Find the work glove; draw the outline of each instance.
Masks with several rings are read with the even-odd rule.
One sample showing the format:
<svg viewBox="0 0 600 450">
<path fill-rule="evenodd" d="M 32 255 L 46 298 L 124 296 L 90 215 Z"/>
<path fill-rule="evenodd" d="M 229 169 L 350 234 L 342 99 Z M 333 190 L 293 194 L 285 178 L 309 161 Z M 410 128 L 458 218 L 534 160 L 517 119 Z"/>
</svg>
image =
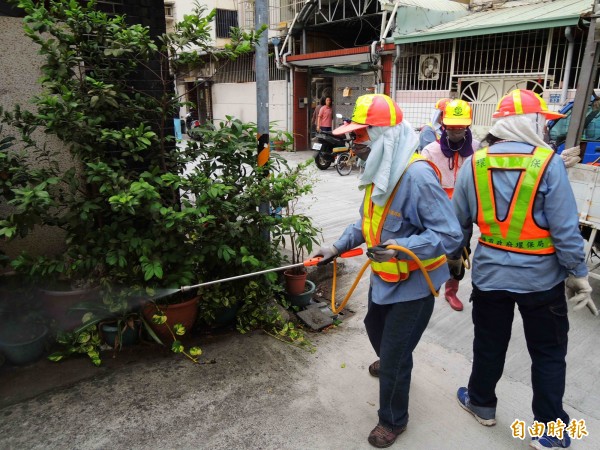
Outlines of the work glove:
<svg viewBox="0 0 600 450">
<path fill-rule="evenodd" d="M 447 262 L 450 272 L 453 275 L 459 276 L 462 270 L 463 265 L 463 261 L 459 258 L 460 259 L 448 259 Z"/>
<path fill-rule="evenodd" d="M 596 316 L 598 315 L 598 311 L 591 297 L 592 289 L 588 280 L 588 276 L 582 277 L 576 277 L 570 274 L 565 283 L 567 300 L 575 305 L 573 309 L 577 311 L 587 306 L 591 313 Z"/>
<path fill-rule="evenodd" d="M 577 147 L 572 147 L 568 149 L 563 150 L 563 151 L 560 155 L 564 163 L 566 168 L 572 167 L 581 161 L 580 154 L 580 146 L 575 146 Z"/>
<path fill-rule="evenodd" d="M 317 251 L 312 257 L 322 256 L 322 259 L 316 265 L 319 266 L 325 265 L 332 261 L 339 253 L 335 246 L 321 246 Z"/>
<path fill-rule="evenodd" d="M 379 245 L 382 249 L 378 249 L 369 253 L 369 257 L 376 262 L 384 262 L 388 261 L 393 258 L 397 256 L 397 250 L 391 249 L 385 249 L 383 248 L 389 245 L 397 245 L 397 241 L 390 239 Z"/>
</svg>

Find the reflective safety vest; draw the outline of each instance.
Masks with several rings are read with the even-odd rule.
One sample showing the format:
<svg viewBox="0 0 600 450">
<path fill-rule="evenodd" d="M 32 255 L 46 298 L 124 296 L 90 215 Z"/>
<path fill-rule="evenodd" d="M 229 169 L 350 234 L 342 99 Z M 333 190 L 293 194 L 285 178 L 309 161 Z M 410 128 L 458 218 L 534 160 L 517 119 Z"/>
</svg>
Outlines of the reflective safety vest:
<svg viewBox="0 0 600 450">
<path fill-rule="evenodd" d="M 507 251 L 527 254 L 546 255 L 556 253 L 549 230 L 542 228 L 537 225 L 533 216 L 533 208 L 540 181 L 554 153 L 551 149 L 536 146 L 530 154 L 510 153 L 502 154 L 488 153 L 487 147 L 474 153 L 472 160 L 475 185 L 478 205 L 477 222 L 481 232 L 479 240 L 481 244 Z M 513 192 L 506 217 L 501 221 L 498 217 L 492 179 L 493 172 L 502 170 L 519 171 L 520 175 Z"/>
<path fill-rule="evenodd" d="M 381 233 L 387 216 L 395 195 L 399 187 L 402 177 L 401 177 L 389 198 L 385 206 L 374 205 L 371 199 L 373 184 L 367 187 L 364 199 L 363 210 L 362 232 L 368 247 L 372 247 L 381 244 Z M 380 263 L 373 261 L 370 262 L 372 270 L 383 280 L 387 282 L 396 282 L 406 280 L 409 276 L 410 272 L 420 268 L 414 260 L 400 260 L 393 257 L 391 260 Z M 421 260 L 427 271 L 431 271 L 446 263 L 446 256 L 443 254 L 437 257 Z M 412 155 L 407 167 L 416 161 L 422 160 L 427 162 L 433 167 L 439 179 L 441 175 L 435 164 L 416 153 Z"/>
</svg>

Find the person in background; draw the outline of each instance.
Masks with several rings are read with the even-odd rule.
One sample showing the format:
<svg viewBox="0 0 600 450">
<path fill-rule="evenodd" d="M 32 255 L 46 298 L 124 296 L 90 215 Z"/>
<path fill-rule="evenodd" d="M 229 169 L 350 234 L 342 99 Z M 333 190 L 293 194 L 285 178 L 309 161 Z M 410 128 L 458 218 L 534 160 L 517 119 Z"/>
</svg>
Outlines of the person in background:
<svg viewBox="0 0 600 450">
<path fill-rule="evenodd" d="M 530 446 L 538 450 L 569 448 L 571 439 L 566 433 L 560 438 L 547 431 L 548 423 L 569 424 L 569 415 L 564 411 L 562 402 L 565 389 L 567 344 L 569 327 L 567 299 L 575 305 L 574 311 L 588 306 L 593 315 L 599 314 L 591 297 L 592 289 L 588 281 L 588 270 L 584 257 L 583 240 L 579 232 L 577 207 L 564 164 L 542 139 L 546 120 L 563 116 L 549 110 L 544 100 L 532 91 L 517 89 L 502 97 L 493 116 L 496 120 L 489 131 L 495 144 L 477 151 L 465 163 L 457 178 L 452 202 L 463 231 L 463 245 L 470 241 L 474 222 L 481 232 L 473 260 L 472 283 L 472 315 L 474 330 L 472 370 L 468 385 L 457 390 L 459 405 L 484 426 L 494 426 L 497 403 L 495 388 L 502 375 L 511 334 L 515 305 L 517 305 L 522 318 L 526 343 L 531 359 L 532 400 L 533 419 L 546 427 L 543 435 L 532 439 Z"/>
<path fill-rule="evenodd" d="M 321 98 L 315 108 L 313 114 L 311 122 L 312 128 L 315 130 L 317 130 L 318 115 L 320 110 L 323 105 L 325 105 L 325 98 Z"/>
<path fill-rule="evenodd" d="M 381 94 L 367 94 L 359 97 L 356 102 L 351 122 L 334 130 L 335 135 L 355 132 L 355 151 L 359 157 L 366 158 L 366 165 L 358 186 L 365 191 L 359 219 L 347 227 L 339 239 L 330 246 L 322 246 L 314 256 L 324 256 L 320 264 L 326 264 L 339 254 L 367 242 L 372 269 L 368 299 L 368 311 L 364 321 L 368 337 L 379 359 L 369 366 L 369 374 L 379 378 L 379 421 L 368 437 L 368 443 L 377 448 L 389 447 L 406 428 L 409 419 L 408 404 L 414 351 L 431 317 L 434 305 L 434 297 L 422 272 L 409 256 L 388 246 L 402 246 L 412 251 L 420 258 L 433 285 L 437 288 L 450 277 L 445 255 L 453 253 L 459 248 L 462 235 L 450 202 L 439 182 L 439 173 L 434 165 L 415 152 L 418 145 L 418 137 L 410 124 L 403 117 L 402 110 L 389 96 Z"/>
<path fill-rule="evenodd" d="M 441 136 L 439 141 L 432 142 L 423 148 L 421 154 L 437 166 L 441 174 L 441 184 L 451 200 L 458 172 L 467 157 L 471 156 L 480 144 L 478 140 L 473 139 L 470 127 L 472 123 L 472 110 L 469 104 L 463 100 L 456 99 L 447 103 L 442 117 Z M 460 281 L 464 277 L 465 269 L 461 259 L 448 262 L 451 270 L 452 278 L 445 283 L 445 298 L 453 310 L 463 311 L 463 304 L 457 296 Z M 466 248 L 467 255 L 471 252 L 468 242 Z"/>
<path fill-rule="evenodd" d="M 331 131 L 332 129 L 333 118 L 332 101 L 331 97 L 325 97 L 325 103 L 320 109 L 317 118 L 317 132 L 326 131 Z"/>
<path fill-rule="evenodd" d="M 429 144 L 433 142 L 439 142 L 441 134 L 442 119 L 446 104 L 452 100 L 449 98 L 442 98 L 436 102 L 434 111 L 433 111 L 430 122 L 424 125 L 419 132 L 419 145 L 418 150 L 420 151 Z"/>
</svg>

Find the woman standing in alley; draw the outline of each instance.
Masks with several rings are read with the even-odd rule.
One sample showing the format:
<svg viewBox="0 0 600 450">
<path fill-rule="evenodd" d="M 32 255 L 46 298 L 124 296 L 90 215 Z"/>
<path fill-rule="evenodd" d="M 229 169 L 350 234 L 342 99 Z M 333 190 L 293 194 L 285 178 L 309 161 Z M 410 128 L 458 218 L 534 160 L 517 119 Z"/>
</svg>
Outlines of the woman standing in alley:
<svg viewBox="0 0 600 450">
<path fill-rule="evenodd" d="M 332 100 L 329 96 L 325 98 L 325 103 L 320 109 L 318 114 L 317 123 L 317 132 L 324 131 L 332 132 L 333 115 L 332 104 Z"/>
</svg>

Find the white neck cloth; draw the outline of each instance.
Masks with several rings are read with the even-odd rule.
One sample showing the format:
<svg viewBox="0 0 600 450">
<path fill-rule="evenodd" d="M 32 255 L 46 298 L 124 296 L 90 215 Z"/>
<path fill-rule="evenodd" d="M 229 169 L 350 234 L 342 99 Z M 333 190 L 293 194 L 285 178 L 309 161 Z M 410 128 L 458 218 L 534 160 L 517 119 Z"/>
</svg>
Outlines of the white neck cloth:
<svg viewBox="0 0 600 450">
<path fill-rule="evenodd" d="M 393 127 L 373 127 L 367 130 L 371 141 L 371 151 L 366 163 L 364 172 L 359 182 L 359 188 L 363 189 L 370 184 L 374 184 L 371 199 L 376 205 L 384 206 L 407 166 L 410 159 L 418 146 L 418 136 L 409 122 L 404 120 L 399 124 Z"/>
<path fill-rule="evenodd" d="M 542 114 L 532 114 L 514 115 L 496 119 L 489 131 L 494 136 L 503 140 L 527 143 L 534 146 L 548 147 L 548 144 L 544 142 L 541 136 L 543 135 L 543 126 L 545 122 L 545 118 Z"/>
</svg>

